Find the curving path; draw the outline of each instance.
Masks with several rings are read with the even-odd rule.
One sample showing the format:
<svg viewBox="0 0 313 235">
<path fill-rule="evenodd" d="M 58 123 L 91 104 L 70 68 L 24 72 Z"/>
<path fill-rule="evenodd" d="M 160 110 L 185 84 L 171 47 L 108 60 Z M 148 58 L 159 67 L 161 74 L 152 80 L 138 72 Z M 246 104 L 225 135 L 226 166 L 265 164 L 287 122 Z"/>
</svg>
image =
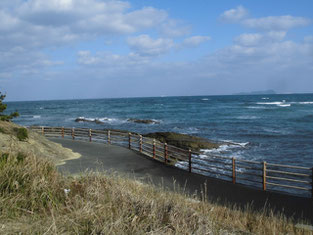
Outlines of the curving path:
<svg viewBox="0 0 313 235">
<path fill-rule="evenodd" d="M 62 144 L 63 146 L 81 154 L 81 158 L 67 161 L 65 165 L 59 166 L 58 169 L 62 172 L 73 174 L 84 172 L 86 170 L 111 170 L 126 174 L 133 177 L 149 181 L 156 185 L 161 185 L 169 189 L 177 189 L 178 184 L 185 192 L 192 194 L 195 193 L 199 194 L 205 190 L 208 198 L 221 204 L 229 203 L 234 203 L 243 208 L 247 203 L 252 203 L 254 210 L 262 209 L 266 205 L 278 212 L 282 212 L 289 217 L 293 217 L 296 219 L 303 218 L 309 221 L 313 224 L 313 199 L 288 195 L 272 192 L 268 192 L 243 186 L 204 176 L 187 172 L 174 167 L 168 166 L 147 157 L 137 152 L 118 146 L 99 143 L 57 138 L 48 138 L 53 141 Z"/>
</svg>

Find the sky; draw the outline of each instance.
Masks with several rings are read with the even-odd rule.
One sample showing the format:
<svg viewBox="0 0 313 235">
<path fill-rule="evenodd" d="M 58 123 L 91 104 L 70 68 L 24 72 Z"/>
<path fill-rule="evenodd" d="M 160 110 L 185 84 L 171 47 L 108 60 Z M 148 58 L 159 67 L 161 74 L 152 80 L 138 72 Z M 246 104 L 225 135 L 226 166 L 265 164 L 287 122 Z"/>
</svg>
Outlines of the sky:
<svg viewBox="0 0 313 235">
<path fill-rule="evenodd" d="M 266 90 L 272 89 L 279 93 L 313 93 L 313 1 L 271 0 L 254 1 L 250 0 L 138 0 L 129 1 L 94 0 L 0 0 L 0 91 L 7 94 L 6 101 L 103 98 L 208 95 L 228 95 L 233 93 Z"/>
</svg>

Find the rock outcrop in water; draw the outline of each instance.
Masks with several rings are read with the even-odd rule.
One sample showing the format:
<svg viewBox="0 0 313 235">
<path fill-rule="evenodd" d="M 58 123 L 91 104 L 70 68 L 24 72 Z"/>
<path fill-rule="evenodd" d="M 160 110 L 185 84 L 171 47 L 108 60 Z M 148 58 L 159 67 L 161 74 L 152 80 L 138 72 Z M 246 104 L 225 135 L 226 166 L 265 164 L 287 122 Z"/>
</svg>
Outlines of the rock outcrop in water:
<svg viewBox="0 0 313 235">
<path fill-rule="evenodd" d="M 220 144 L 211 142 L 206 139 L 194 136 L 172 132 L 157 132 L 153 133 L 148 133 L 143 136 L 148 137 L 156 139 L 164 143 L 170 144 L 180 148 L 188 150 L 190 149 L 194 151 L 198 151 L 201 149 L 212 149 L 217 148 L 221 145 Z"/>
<path fill-rule="evenodd" d="M 107 121 L 109 121 L 109 119 L 108 118 L 104 118 L 100 120 L 98 119 L 93 119 L 81 117 L 79 117 L 75 119 L 75 122 L 90 122 L 98 124 L 103 124 Z M 157 120 L 143 119 L 138 119 L 130 118 L 126 120 L 129 122 L 130 122 L 142 124 L 158 124 L 161 122 L 155 121 Z"/>
<path fill-rule="evenodd" d="M 160 122 L 154 120 L 146 119 L 138 119 L 130 118 L 126 121 L 131 122 L 145 124 L 159 124 Z"/>
</svg>

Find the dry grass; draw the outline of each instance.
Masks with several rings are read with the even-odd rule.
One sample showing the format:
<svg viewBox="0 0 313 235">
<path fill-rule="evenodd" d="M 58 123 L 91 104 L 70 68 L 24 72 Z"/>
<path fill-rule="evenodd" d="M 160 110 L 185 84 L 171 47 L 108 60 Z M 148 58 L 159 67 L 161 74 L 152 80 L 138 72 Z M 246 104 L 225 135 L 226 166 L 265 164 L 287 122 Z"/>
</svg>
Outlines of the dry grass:
<svg viewBox="0 0 313 235">
<path fill-rule="evenodd" d="M 24 234 L 251 234 L 304 234 L 306 232 L 295 228 L 294 224 L 282 216 L 267 215 L 264 211 L 255 214 L 248 208 L 244 211 L 200 201 L 195 198 L 191 198 L 182 194 L 170 192 L 133 180 L 127 179 L 116 174 L 105 175 L 98 173 L 88 173 L 78 177 L 66 177 L 58 173 L 53 164 L 45 159 L 29 155 L 11 155 L 0 153 L 0 234 L 12 234 L 20 232 Z M 65 193 L 68 188 L 70 192 Z"/>
<path fill-rule="evenodd" d="M 43 156 L 50 159 L 55 162 L 54 163 L 59 165 L 64 164 L 66 160 L 75 159 L 79 158 L 81 154 L 75 153 L 70 149 L 64 148 L 61 145 L 48 140 L 43 136 L 33 131 L 25 129 L 18 125 L 11 122 L 0 121 L 0 150 L 17 154 L 21 152 L 28 155 L 34 155 L 39 157 Z"/>
</svg>

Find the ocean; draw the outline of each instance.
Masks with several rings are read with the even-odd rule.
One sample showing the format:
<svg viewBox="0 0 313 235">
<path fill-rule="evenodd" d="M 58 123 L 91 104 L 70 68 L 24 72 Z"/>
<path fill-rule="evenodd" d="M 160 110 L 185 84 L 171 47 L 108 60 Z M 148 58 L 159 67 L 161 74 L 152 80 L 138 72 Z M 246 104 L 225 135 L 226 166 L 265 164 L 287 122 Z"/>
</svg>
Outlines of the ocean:
<svg viewBox="0 0 313 235">
<path fill-rule="evenodd" d="M 108 99 L 69 100 L 13 102 L 8 102 L 8 112 L 17 110 L 21 116 L 13 120 L 15 123 L 26 126 L 36 125 L 51 126 L 78 127 L 97 129 L 115 129 L 126 130 L 143 134 L 151 132 L 164 131 L 176 132 L 203 137 L 215 141 L 223 141 L 237 143 L 237 145 L 223 145 L 218 149 L 209 151 L 225 156 L 233 157 L 250 160 L 265 161 L 273 163 L 287 164 L 311 167 L 313 166 L 313 94 L 292 94 L 288 95 L 268 95 L 208 96 L 174 97 L 130 98 Z M 129 122 L 129 118 L 140 119 L 151 119 L 157 121 L 157 124 L 148 124 Z M 74 120 L 80 116 L 91 120 L 98 119 L 104 123 L 98 124 L 89 122 L 79 123 Z"/>
</svg>

